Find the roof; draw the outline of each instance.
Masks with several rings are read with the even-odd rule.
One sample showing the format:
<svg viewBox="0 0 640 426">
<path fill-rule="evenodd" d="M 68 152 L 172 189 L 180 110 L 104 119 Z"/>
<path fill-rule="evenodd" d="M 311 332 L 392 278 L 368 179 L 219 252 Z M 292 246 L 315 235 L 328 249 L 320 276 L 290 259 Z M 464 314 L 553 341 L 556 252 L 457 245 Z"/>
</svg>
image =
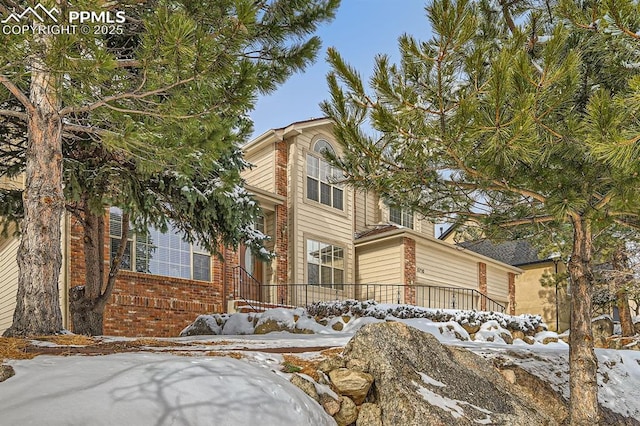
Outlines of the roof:
<svg viewBox="0 0 640 426">
<path fill-rule="evenodd" d="M 463 242 L 458 245 L 467 249 L 510 265 L 516 266 L 536 263 L 545 260 L 540 258 L 537 250 L 526 240 L 519 240 L 507 241 L 502 243 L 496 244 L 487 239 Z"/>
<path fill-rule="evenodd" d="M 355 238 L 356 240 L 375 235 L 380 234 L 393 230 L 399 229 L 402 227 L 392 224 L 381 224 L 376 226 L 372 229 L 367 230 L 356 234 Z"/>
</svg>

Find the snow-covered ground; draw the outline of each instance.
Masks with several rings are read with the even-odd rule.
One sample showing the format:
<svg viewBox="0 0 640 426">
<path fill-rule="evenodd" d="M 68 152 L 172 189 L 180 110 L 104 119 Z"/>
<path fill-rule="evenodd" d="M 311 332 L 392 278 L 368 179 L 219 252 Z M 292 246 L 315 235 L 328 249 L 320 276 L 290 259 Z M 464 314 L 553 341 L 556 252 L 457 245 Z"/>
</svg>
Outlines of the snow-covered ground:
<svg viewBox="0 0 640 426">
<path fill-rule="evenodd" d="M 287 374 L 281 371 L 284 355 L 268 352 L 274 348 L 296 348 L 297 356 L 308 359 L 319 356 L 318 347 L 340 347 L 345 345 L 360 325 L 382 319 L 363 318 L 349 322 L 346 330 L 307 334 L 279 332 L 262 335 L 231 335 L 186 337 L 166 340 L 174 341 L 176 346 L 155 347 L 153 352 L 122 353 L 103 356 L 39 356 L 30 360 L 11 360 L 4 362 L 14 367 L 16 375 L 0 384 L 0 425 L 6 425 L 211 425 L 330 425 L 335 424 L 322 408 L 289 382 Z M 499 357 L 505 362 L 517 365 L 545 379 L 556 388 L 568 396 L 568 346 L 561 341 L 544 345 L 538 342 L 531 345 L 517 339 L 510 345 L 499 339 L 489 342 L 486 338 L 500 329 L 499 323 L 484 327 L 475 341 L 461 341 L 454 335 L 465 331 L 449 322 L 438 323 L 426 318 L 398 320 L 433 334 L 444 343 L 461 346 L 489 358 Z M 600 364 L 600 400 L 606 406 L 629 417 L 640 418 L 640 351 L 596 350 Z M 288 315 L 280 310 L 273 312 L 272 318 L 282 318 Z M 231 358 L 232 354 L 242 353 L 240 359 Z"/>
</svg>

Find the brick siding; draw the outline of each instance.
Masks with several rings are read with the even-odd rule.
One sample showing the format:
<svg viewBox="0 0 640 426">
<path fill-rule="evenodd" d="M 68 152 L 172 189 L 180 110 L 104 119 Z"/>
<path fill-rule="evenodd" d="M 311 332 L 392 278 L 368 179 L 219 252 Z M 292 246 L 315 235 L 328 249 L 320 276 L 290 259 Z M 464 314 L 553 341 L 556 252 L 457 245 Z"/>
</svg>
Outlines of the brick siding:
<svg viewBox="0 0 640 426">
<path fill-rule="evenodd" d="M 212 282 L 207 282 L 153 275 L 121 270 L 118 275 L 115 287 L 105 311 L 104 324 L 105 335 L 128 336 L 146 336 L 175 337 L 200 314 L 216 312 L 223 312 L 223 282 L 232 285 L 231 274 L 231 267 L 221 268 L 215 256 L 212 256 Z M 70 287 L 83 285 L 85 281 L 85 273 L 83 239 L 83 229 L 77 220 L 72 219 L 70 241 Z M 103 247 L 105 255 L 105 274 L 108 273 L 110 257 L 109 223 L 107 214 L 105 218 L 105 239 Z M 232 261 L 235 252 L 224 250 L 225 257 Z"/>
<path fill-rule="evenodd" d="M 478 286 L 479 292 L 483 294 L 483 295 L 487 295 L 487 271 L 486 264 L 482 262 L 478 262 L 478 281 L 479 279 Z M 485 297 L 481 297 L 480 310 L 485 312 L 487 309 L 487 300 Z"/>
<path fill-rule="evenodd" d="M 415 240 L 405 237 L 403 238 L 404 258 L 404 303 L 416 305 L 416 289 L 415 285 L 416 279 L 416 263 Z"/>
<path fill-rule="evenodd" d="M 509 305 L 509 315 L 516 315 L 516 303 L 515 290 L 516 292 L 515 285 L 515 274 L 510 272 L 508 275 L 508 283 Z"/>
<path fill-rule="evenodd" d="M 276 216 L 275 237 L 275 247 L 276 257 L 274 261 L 276 272 L 275 274 L 276 284 L 284 284 L 289 282 L 288 259 L 288 242 L 289 236 L 288 219 L 288 203 L 286 199 L 283 204 L 276 206 L 275 211 Z M 276 145 L 275 185 L 277 194 L 286 197 L 288 196 L 288 145 L 287 141 L 278 141 Z M 278 300 L 288 300 L 287 295 L 287 289 L 284 285 L 279 288 Z"/>
</svg>

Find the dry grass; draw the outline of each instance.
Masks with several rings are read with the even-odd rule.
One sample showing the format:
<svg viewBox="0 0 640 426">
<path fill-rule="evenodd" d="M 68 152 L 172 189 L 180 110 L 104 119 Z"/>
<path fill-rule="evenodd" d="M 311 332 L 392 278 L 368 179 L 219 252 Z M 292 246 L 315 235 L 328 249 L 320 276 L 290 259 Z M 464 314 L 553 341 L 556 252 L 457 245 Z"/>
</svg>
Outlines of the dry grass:
<svg viewBox="0 0 640 426">
<path fill-rule="evenodd" d="M 344 347 L 334 347 L 336 348 L 332 348 L 321 351 L 320 354 L 326 357 L 332 357 L 341 356 L 344 350 Z"/>
<path fill-rule="evenodd" d="M 62 335 L 46 336 L 39 336 L 30 340 L 46 341 L 54 343 L 58 345 L 65 346 L 89 346 L 93 345 L 97 343 L 97 339 L 87 336 L 83 335 L 67 334 Z"/>
<path fill-rule="evenodd" d="M 238 352 L 218 351 L 211 351 L 206 353 L 207 356 L 226 357 L 230 357 L 236 359 L 241 359 L 245 357 L 242 353 Z"/>
<path fill-rule="evenodd" d="M 320 360 L 309 360 L 300 358 L 294 355 L 288 354 L 283 354 L 284 364 L 286 364 L 300 368 L 300 373 L 305 374 L 313 378 L 316 382 L 319 380 L 318 367 Z"/>
<path fill-rule="evenodd" d="M 181 343 L 162 340 L 158 340 L 153 338 L 140 338 L 135 340 L 126 342 L 127 345 L 133 347 L 139 347 L 143 346 L 154 347 L 166 347 L 185 346 L 185 344 Z"/>
<path fill-rule="evenodd" d="M 27 340 L 20 338 L 10 338 L 0 337 L 0 360 L 11 359 L 30 359 L 36 356 L 34 354 L 26 352 L 26 348 L 29 346 L 29 342 Z"/>
</svg>

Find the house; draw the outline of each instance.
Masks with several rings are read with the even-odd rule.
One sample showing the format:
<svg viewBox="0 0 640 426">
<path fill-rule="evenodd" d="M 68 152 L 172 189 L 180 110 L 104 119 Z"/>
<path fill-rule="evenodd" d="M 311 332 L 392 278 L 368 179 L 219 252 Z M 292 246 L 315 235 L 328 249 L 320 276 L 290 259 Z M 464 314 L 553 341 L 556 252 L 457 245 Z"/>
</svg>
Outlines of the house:
<svg viewBox="0 0 640 426">
<path fill-rule="evenodd" d="M 557 257 L 541 257 L 536 249 L 524 240 L 517 240 L 494 243 L 473 232 L 467 232 L 468 227 L 462 227 L 454 225 L 450 227 L 439 236 L 441 240 L 465 250 L 469 250 L 517 267 L 523 271 L 515 280 L 515 302 L 514 311 L 516 315 L 525 314 L 540 314 L 551 330 L 560 332 L 568 329 L 570 324 L 570 288 L 551 279 L 555 275 L 566 273 L 566 265 Z"/>
<path fill-rule="evenodd" d="M 435 238 L 433 224 L 407 210 L 381 199 L 377 194 L 359 191 L 340 183 L 341 172 L 331 167 L 324 158 L 325 149 L 340 153 L 329 118 L 298 122 L 266 132 L 244 146 L 245 159 L 254 166 L 243 174 L 248 189 L 259 203 L 264 214 L 254 226 L 272 238 L 266 247 L 277 255 L 271 263 L 264 263 L 244 247 L 222 250 L 222 259 L 208 254 L 195 245 L 187 243 L 173 230 L 164 233 L 151 229 L 148 236 L 129 235 L 128 254 L 105 312 L 104 331 L 109 335 L 148 336 L 175 336 L 199 314 L 280 306 L 299 306 L 313 301 L 355 298 L 390 303 L 409 303 L 428 307 L 491 310 L 515 313 L 515 281 L 522 269 L 469 250 L 465 250 Z M 63 250 L 66 254 L 60 288 L 65 297 L 69 288 L 84 283 L 84 258 L 81 226 L 71 217 L 66 215 L 63 225 Z M 17 286 L 15 259 L 15 239 L 0 239 L 2 253 L 0 305 L 8 312 Z M 122 215 L 116 208 L 107 210 L 104 249 L 106 263 L 117 248 Z M 62 298 L 65 326 L 69 327 L 68 311 Z M 3 316 L 0 333 L 12 322 Z M 10 269 L 13 275 L 4 275 Z"/>
</svg>

